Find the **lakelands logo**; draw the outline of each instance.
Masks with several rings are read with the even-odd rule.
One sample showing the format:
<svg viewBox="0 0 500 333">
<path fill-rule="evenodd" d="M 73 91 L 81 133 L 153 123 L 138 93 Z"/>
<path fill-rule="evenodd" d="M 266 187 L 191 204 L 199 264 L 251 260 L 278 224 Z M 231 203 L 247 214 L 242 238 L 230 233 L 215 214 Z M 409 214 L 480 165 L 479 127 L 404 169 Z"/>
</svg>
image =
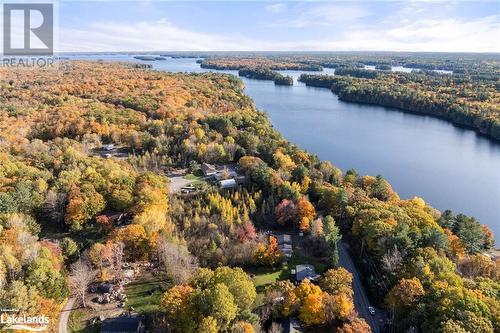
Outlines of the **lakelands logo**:
<svg viewBox="0 0 500 333">
<path fill-rule="evenodd" d="M 55 28 L 54 3 L 33 3 L 15 2 L 10 3 L 4 2 L 1 6 L 3 23 L 2 22 L 3 41 L 2 66 L 6 67 L 27 68 L 38 68 L 53 67 L 54 63 L 54 35 Z"/>
<path fill-rule="evenodd" d="M 36 316 L 29 316 L 16 314 L 12 314 L 2 313 L 0 316 L 0 325 L 2 325 L 1 330 L 22 330 L 36 332 L 40 332 L 48 330 L 49 319 L 46 315 Z"/>
</svg>

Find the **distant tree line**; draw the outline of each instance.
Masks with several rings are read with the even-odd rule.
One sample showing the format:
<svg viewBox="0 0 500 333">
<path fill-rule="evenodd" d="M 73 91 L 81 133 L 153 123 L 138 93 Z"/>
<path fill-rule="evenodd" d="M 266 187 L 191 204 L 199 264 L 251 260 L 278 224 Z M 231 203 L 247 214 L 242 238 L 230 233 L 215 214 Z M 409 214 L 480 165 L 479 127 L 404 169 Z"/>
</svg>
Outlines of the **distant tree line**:
<svg viewBox="0 0 500 333">
<path fill-rule="evenodd" d="M 343 67 L 342 67 L 335 69 L 335 75 L 345 76 L 349 76 L 361 78 L 367 78 L 374 79 L 379 77 L 379 73 L 377 71 L 365 69 L 355 68 Z"/>
</svg>

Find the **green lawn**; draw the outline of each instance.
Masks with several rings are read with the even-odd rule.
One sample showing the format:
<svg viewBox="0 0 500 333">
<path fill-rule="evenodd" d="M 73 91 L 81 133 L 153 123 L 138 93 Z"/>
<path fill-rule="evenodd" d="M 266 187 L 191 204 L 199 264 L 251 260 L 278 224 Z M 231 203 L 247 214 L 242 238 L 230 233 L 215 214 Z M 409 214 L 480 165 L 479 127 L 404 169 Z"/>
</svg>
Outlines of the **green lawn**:
<svg viewBox="0 0 500 333">
<path fill-rule="evenodd" d="M 141 279 L 133 282 L 126 286 L 125 291 L 128 299 L 126 303 L 128 309 L 143 314 L 155 312 L 158 310 L 162 295 L 167 289 L 170 283 L 164 276 L 154 277 L 155 278 Z"/>
<path fill-rule="evenodd" d="M 257 293 L 257 297 L 255 302 L 255 306 L 259 306 L 263 303 L 265 288 L 270 285 L 277 281 L 290 279 L 290 264 L 283 264 L 282 266 L 273 268 L 271 267 L 258 267 L 248 270 L 248 274 L 249 273 L 254 275 L 253 279 L 256 289 Z"/>
<path fill-rule="evenodd" d="M 254 283 L 258 292 L 263 292 L 266 286 L 271 284 L 279 280 L 284 280 L 289 278 L 290 272 L 286 266 L 282 268 L 276 268 L 260 269 L 253 273 L 255 274 L 254 278 Z"/>
<path fill-rule="evenodd" d="M 69 318 L 68 325 L 69 332 L 76 333 L 95 333 L 99 332 L 99 326 L 98 324 L 90 326 L 87 326 L 87 322 L 88 321 L 84 320 L 85 316 L 85 310 L 81 309 L 77 309 L 72 311 Z"/>
<path fill-rule="evenodd" d="M 317 273 L 323 273 L 328 268 L 327 264 L 317 258 L 310 256 L 306 256 L 297 249 L 295 249 L 293 256 L 289 259 L 287 263 L 280 267 L 273 268 L 269 267 L 259 267 L 247 270 L 249 273 L 254 275 L 253 280 L 256 287 L 257 295 L 255 306 L 261 305 L 263 301 L 265 288 L 273 283 L 277 281 L 290 279 L 291 269 L 300 264 L 310 264 L 314 266 Z"/>
<path fill-rule="evenodd" d="M 189 180 L 198 180 L 201 178 L 195 175 L 190 173 L 191 174 L 187 174 L 182 178 Z"/>
<path fill-rule="evenodd" d="M 248 272 L 254 275 L 253 279 L 256 289 L 257 293 L 257 297 L 254 303 L 256 307 L 261 305 L 263 303 L 264 295 L 265 288 L 275 282 L 279 280 L 283 280 L 289 278 L 289 269 L 285 266 L 281 267 L 274 268 L 268 267 L 260 267 L 253 269 L 249 270 Z"/>
<path fill-rule="evenodd" d="M 191 180 L 192 181 L 191 184 L 192 185 L 194 186 L 199 185 L 203 183 L 207 183 L 202 179 L 202 177 L 197 176 L 193 174 L 186 174 L 186 175 L 182 177 L 187 180 Z"/>
</svg>

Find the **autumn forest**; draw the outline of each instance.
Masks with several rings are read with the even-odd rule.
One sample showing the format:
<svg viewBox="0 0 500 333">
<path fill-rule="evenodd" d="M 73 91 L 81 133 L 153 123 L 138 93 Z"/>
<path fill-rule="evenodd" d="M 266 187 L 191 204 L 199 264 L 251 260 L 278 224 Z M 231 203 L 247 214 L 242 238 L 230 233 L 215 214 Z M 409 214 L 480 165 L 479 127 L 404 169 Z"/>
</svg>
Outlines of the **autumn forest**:
<svg viewBox="0 0 500 333">
<path fill-rule="evenodd" d="M 24 314 L 49 316 L 51 331 L 55 331 L 59 315 L 69 298 L 77 304 L 69 319 L 73 332 L 99 331 L 100 321 L 111 316 L 107 307 L 141 315 L 149 332 L 279 332 L 295 323 L 307 332 L 390 332 L 489 333 L 500 332 L 500 261 L 484 254 L 496 247 L 491 230 L 473 217 L 449 210 L 440 212 L 420 197 L 401 199 L 382 175 L 363 175 L 352 169 L 344 171 L 287 141 L 244 92 L 242 80 L 233 75 L 217 73 L 168 73 L 142 68 L 131 63 L 62 61 L 58 70 L 22 71 L 0 68 L 0 304 Z M 388 59 L 375 56 L 362 62 L 379 68 L 375 70 L 362 69 L 356 57 L 309 57 L 298 55 L 286 57 L 209 57 L 200 62 L 203 68 L 238 69 L 241 76 L 274 81 L 278 85 L 293 85 L 293 79 L 277 70 L 314 71 L 299 78 L 308 85 L 331 89 L 343 100 L 398 108 L 409 112 L 430 114 L 476 130 L 493 139 L 500 139 L 498 69 L 487 60 L 474 68 L 466 59 L 440 65 L 437 59 L 391 59 L 421 68 L 422 72 L 400 73 L 387 71 Z M 356 285 L 358 278 L 377 312 L 363 316 Z M 346 253 L 360 273 L 357 277 L 344 265 Z M 443 75 L 429 71 L 441 68 L 452 69 L 457 75 Z M 320 74 L 322 67 L 336 68 L 334 77 Z M 105 297 L 93 290 L 114 287 Z"/>
</svg>

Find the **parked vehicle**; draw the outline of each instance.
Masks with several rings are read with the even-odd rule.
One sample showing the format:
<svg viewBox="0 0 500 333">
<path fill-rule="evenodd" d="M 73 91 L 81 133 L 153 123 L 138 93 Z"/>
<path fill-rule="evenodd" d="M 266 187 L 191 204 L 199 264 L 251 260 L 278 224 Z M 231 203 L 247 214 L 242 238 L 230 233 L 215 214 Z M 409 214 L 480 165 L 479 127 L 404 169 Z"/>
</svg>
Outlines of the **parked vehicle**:
<svg viewBox="0 0 500 333">
<path fill-rule="evenodd" d="M 373 316 L 375 315 L 375 309 L 371 306 L 369 306 L 368 309 L 369 313 Z"/>
</svg>

